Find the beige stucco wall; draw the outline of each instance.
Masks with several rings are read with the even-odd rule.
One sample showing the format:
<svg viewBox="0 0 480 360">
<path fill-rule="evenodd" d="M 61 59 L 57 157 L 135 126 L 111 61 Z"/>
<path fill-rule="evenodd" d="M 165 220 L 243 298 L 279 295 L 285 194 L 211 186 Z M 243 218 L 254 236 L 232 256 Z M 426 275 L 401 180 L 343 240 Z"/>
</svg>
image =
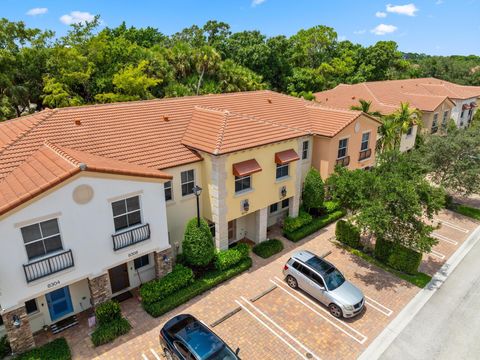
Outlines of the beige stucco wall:
<svg viewBox="0 0 480 360">
<path fill-rule="evenodd" d="M 337 157 L 339 140 L 348 138 L 348 144 L 347 153 L 350 157 L 349 169 L 354 169 L 363 168 L 375 165 L 375 147 L 377 139 L 377 129 L 381 124 L 362 114 L 358 119 L 349 125 L 333 138 L 315 136 L 314 141 L 312 159 L 312 166 L 319 170 L 323 179 L 326 179 L 334 170 Z M 362 134 L 370 131 L 369 147 L 372 151 L 371 157 L 360 161 L 359 156 L 361 144 Z"/>
<path fill-rule="evenodd" d="M 423 119 L 423 127 L 421 131 L 423 133 L 430 133 L 433 121 L 434 115 L 436 113 L 438 113 L 438 126 L 440 130 L 442 122 L 444 111 L 448 111 L 450 112 L 448 118 L 449 119 L 450 119 L 452 110 L 454 106 L 449 100 L 445 100 L 432 112 L 423 112 L 422 121 Z"/>
</svg>

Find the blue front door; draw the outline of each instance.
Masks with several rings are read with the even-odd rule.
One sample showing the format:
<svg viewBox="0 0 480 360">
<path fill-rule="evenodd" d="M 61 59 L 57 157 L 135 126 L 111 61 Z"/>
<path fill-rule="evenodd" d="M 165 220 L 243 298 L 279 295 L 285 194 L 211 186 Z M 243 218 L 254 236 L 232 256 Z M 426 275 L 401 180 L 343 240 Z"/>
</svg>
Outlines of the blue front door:
<svg viewBox="0 0 480 360">
<path fill-rule="evenodd" d="M 73 308 L 70 295 L 69 288 L 68 286 L 61 288 L 46 294 L 46 297 L 50 315 L 52 322 L 72 312 Z"/>
</svg>

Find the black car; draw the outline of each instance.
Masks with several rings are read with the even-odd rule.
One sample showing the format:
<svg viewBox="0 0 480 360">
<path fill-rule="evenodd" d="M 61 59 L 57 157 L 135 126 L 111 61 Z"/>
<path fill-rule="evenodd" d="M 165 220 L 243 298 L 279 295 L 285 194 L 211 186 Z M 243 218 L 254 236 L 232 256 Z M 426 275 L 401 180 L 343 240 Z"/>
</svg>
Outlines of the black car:
<svg viewBox="0 0 480 360">
<path fill-rule="evenodd" d="M 173 360 L 239 360 L 238 354 L 239 348 L 234 352 L 213 332 L 205 325 L 193 316 L 188 314 L 183 314 L 174 317 L 168 321 L 160 331 L 160 343 L 163 349 L 166 359 Z"/>
</svg>

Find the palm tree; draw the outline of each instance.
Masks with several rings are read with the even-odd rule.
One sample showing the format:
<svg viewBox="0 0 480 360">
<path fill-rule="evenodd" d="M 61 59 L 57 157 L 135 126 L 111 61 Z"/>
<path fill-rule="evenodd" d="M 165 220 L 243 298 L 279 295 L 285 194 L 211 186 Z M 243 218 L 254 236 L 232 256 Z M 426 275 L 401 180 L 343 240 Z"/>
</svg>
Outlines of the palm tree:
<svg viewBox="0 0 480 360">
<path fill-rule="evenodd" d="M 381 115 L 381 113 L 377 111 L 370 111 L 371 103 L 373 102 L 362 99 L 359 99 L 359 105 L 355 105 L 351 106 L 351 110 L 354 110 L 361 111 L 369 115 L 380 117 Z"/>
<path fill-rule="evenodd" d="M 383 117 L 383 123 L 379 130 L 380 139 L 377 144 L 377 149 L 382 152 L 388 150 L 399 149 L 402 135 L 406 134 L 411 127 L 416 126 L 421 126 L 421 113 L 418 109 L 410 108 L 409 103 L 400 103 L 400 107 L 393 113 L 387 116 Z"/>
</svg>

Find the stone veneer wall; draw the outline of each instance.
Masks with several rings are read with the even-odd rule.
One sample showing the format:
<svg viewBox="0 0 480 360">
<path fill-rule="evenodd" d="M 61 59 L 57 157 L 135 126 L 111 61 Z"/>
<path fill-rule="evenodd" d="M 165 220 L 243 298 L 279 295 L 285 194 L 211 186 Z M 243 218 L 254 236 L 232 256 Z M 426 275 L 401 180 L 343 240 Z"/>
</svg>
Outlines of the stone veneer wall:
<svg viewBox="0 0 480 360">
<path fill-rule="evenodd" d="M 227 196 L 226 183 L 227 174 L 226 171 L 226 156 L 211 156 L 212 168 L 210 186 L 211 209 L 212 215 L 212 220 L 215 224 L 215 239 L 216 247 L 223 250 L 228 248 L 228 227 L 226 201 Z"/>
<path fill-rule="evenodd" d="M 35 344 L 32 332 L 27 315 L 25 306 L 6 312 L 2 315 L 9 342 L 13 353 L 16 354 L 22 353 L 35 347 Z M 15 315 L 19 317 L 21 322 L 18 328 L 13 325 L 14 320 L 13 319 Z"/>
<path fill-rule="evenodd" d="M 161 278 L 172 271 L 173 263 L 174 260 L 173 256 L 173 252 L 172 247 L 168 249 L 160 252 L 154 252 L 155 273 L 156 279 Z M 164 256 L 168 257 L 166 258 L 168 259 L 164 260 Z"/>
<path fill-rule="evenodd" d="M 108 273 L 106 273 L 91 279 L 89 277 L 88 282 L 91 298 L 91 303 L 93 307 L 95 307 L 104 302 L 110 299 L 112 295 L 110 281 Z"/>
</svg>

